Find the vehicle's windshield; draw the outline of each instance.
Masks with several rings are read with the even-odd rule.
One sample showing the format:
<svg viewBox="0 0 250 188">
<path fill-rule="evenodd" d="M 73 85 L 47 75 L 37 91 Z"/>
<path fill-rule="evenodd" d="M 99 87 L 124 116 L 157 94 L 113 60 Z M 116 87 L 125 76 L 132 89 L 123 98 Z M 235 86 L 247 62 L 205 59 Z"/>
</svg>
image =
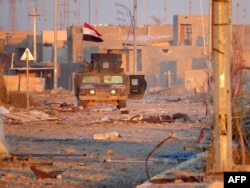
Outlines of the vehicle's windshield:
<svg viewBox="0 0 250 188">
<path fill-rule="evenodd" d="M 120 84 L 123 83 L 123 77 L 119 75 L 111 75 L 113 76 L 109 75 L 108 76 L 104 76 L 104 83 L 116 83 Z"/>
<path fill-rule="evenodd" d="M 101 81 L 100 76 L 84 76 L 82 80 L 82 83 L 100 83 Z"/>
</svg>

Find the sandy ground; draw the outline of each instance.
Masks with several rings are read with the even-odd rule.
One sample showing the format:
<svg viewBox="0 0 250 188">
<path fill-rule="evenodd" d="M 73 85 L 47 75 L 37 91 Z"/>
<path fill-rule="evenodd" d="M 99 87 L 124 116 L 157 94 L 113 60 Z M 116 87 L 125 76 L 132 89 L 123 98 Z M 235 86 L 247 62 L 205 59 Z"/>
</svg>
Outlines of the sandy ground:
<svg viewBox="0 0 250 188">
<path fill-rule="evenodd" d="M 211 133 L 210 115 L 206 116 L 206 111 L 202 100 L 191 98 L 183 98 L 180 100 L 167 100 L 163 98 L 152 97 L 146 99 L 135 101 L 128 101 L 127 109 L 129 113 L 122 113 L 112 105 L 100 104 L 94 104 L 80 111 L 74 112 L 63 112 L 51 113 L 51 116 L 58 117 L 58 120 L 44 121 L 33 121 L 21 123 L 17 123 L 4 119 L 5 138 L 10 152 L 14 157 L 9 156 L 1 161 L 0 166 L 0 187 L 70 187 L 131 188 L 141 184 L 147 180 L 146 165 L 145 159 L 148 155 L 161 141 L 169 136 L 172 131 L 177 137 L 169 140 L 154 152 L 150 157 L 147 164 L 149 176 L 152 177 L 166 170 L 174 167 L 184 160 L 164 158 L 168 154 L 184 152 L 184 148 L 193 147 L 208 146 Z M 152 123 L 135 119 L 137 121 L 128 121 L 137 114 L 139 118 L 150 116 L 167 115 L 172 115 L 179 112 L 185 113 L 190 117 L 190 121 L 176 121 L 171 123 L 165 122 Z M 32 166 L 47 173 L 53 171 L 60 171 L 59 175 L 48 178 L 38 178 L 31 169 Z M 196 143 L 202 128 L 204 128 L 205 138 L 202 143 Z M 200 171 L 204 170 L 204 166 L 194 169 L 190 168 L 193 171 Z M 115 135 L 110 133 L 118 133 L 119 136 Z M 48 109 L 42 111 L 48 111 Z"/>
</svg>

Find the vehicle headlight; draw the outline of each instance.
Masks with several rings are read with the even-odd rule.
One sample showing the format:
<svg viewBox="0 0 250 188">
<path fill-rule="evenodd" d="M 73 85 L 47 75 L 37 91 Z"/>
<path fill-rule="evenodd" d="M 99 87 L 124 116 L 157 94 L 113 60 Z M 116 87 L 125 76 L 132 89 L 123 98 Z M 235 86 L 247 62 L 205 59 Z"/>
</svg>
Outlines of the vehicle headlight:
<svg viewBox="0 0 250 188">
<path fill-rule="evenodd" d="M 111 94 L 116 94 L 116 90 L 112 89 L 111 92 Z"/>
<path fill-rule="evenodd" d="M 91 92 L 89 93 L 94 95 L 95 94 L 95 90 L 91 89 L 89 92 Z"/>
</svg>

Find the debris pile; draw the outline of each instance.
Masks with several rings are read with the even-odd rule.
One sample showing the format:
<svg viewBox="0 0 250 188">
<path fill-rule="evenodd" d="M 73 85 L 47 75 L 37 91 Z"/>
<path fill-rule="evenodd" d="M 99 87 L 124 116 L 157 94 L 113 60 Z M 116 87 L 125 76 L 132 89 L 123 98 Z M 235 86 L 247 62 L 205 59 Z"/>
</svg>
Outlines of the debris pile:
<svg viewBox="0 0 250 188">
<path fill-rule="evenodd" d="M 61 108 L 76 108 L 77 106 L 77 101 L 75 96 L 73 92 L 68 90 L 66 90 L 61 87 L 43 92 L 36 92 L 32 93 L 32 95 L 36 101 L 48 107 L 50 107 L 55 108 L 59 110 Z M 70 112 L 70 109 L 69 110 Z"/>
<path fill-rule="evenodd" d="M 151 123 L 160 123 L 167 122 L 169 123 L 177 121 L 186 122 L 190 122 L 191 120 L 188 114 L 182 113 L 174 113 L 172 116 L 164 114 L 154 115 L 136 115 L 131 118 L 130 117 L 130 121 L 141 121 Z"/>
</svg>

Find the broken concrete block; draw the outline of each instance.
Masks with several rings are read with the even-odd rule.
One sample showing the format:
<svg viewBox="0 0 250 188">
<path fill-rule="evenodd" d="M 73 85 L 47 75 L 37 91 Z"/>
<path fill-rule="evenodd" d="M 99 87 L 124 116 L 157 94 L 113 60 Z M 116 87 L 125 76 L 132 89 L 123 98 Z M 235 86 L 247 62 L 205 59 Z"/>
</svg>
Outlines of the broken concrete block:
<svg viewBox="0 0 250 188">
<path fill-rule="evenodd" d="M 4 130 L 2 121 L 0 118 L 0 157 L 4 157 L 9 154 L 9 152 L 6 141 L 5 140 Z"/>
</svg>

